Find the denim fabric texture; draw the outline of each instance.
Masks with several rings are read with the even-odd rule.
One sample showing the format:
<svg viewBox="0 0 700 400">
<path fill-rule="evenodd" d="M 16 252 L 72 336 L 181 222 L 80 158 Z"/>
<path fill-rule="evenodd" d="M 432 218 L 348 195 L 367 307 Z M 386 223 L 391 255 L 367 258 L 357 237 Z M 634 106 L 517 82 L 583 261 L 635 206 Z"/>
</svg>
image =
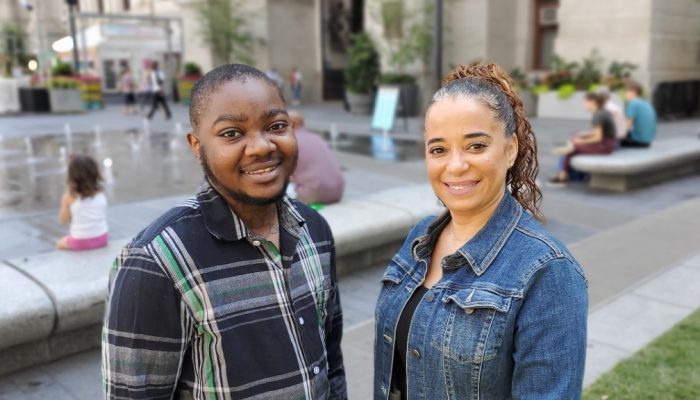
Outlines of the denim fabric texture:
<svg viewBox="0 0 700 400">
<path fill-rule="evenodd" d="M 582 269 L 564 245 L 551 235 L 507 192 L 494 214 L 478 234 L 454 253 L 442 259 L 443 277 L 426 294 L 416 309 L 409 332 L 406 370 L 409 399 L 579 399 L 581 395 L 586 349 L 586 329 L 588 300 L 587 283 Z M 441 216 L 424 219 L 411 230 L 404 244 L 389 265 L 382 279 L 382 287 L 376 308 L 375 362 L 374 399 L 389 399 L 397 322 L 411 294 L 423 283 L 435 243 L 441 231 L 451 220 L 448 212 Z"/>
</svg>

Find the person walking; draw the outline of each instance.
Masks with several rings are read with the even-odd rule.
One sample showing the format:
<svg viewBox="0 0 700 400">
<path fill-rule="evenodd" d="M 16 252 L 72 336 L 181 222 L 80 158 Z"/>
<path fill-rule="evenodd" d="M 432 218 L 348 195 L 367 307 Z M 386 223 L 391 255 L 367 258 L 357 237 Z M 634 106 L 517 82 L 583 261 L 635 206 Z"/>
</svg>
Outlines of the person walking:
<svg viewBox="0 0 700 400">
<path fill-rule="evenodd" d="M 61 238 L 56 244 L 57 249 L 70 250 L 87 250 L 106 246 L 108 242 L 108 227 L 106 217 L 107 199 L 102 189 L 101 182 L 102 178 L 97 164 L 91 157 L 84 155 L 77 155 L 70 160 L 67 173 L 67 188 L 62 197 L 59 214 L 59 220 L 61 224 L 70 224 L 69 234 Z"/>
<path fill-rule="evenodd" d="M 293 105 L 297 106 L 301 104 L 301 100 L 302 80 L 303 78 L 301 72 L 297 67 L 293 67 L 289 77 L 290 86 L 291 92 L 292 90 Z"/>
<path fill-rule="evenodd" d="M 189 113 L 192 130 L 187 136 L 192 152 L 200 164 L 206 180 L 196 196 L 160 216 L 133 239 L 120 254 L 112 268 L 103 335 L 102 371 L 106 399 L 147 399 L 166 398 L 189 399 L 347 399 L 341 343 L 343 327 L 335 265 L 335 244 L 330 228 L 322 216 L 301 203 L 284 195 L 297 158 L 297 143 L 282 94 L 277 86 L 261 71 L 243 64 L 227 64 L 210 71 L 193 86 Z"/>
<path fill-rule="evenodd" d="M 152 104 L 151 109 L 147 116 L 149 120 L 153 117 L 159 105 L 163 107 L 167 119 L 171 119 L 171 112 L 168 106 L 164 91 L 165 75 L 159 68 L 158 62 L 154 60 L 149 76 L 149 87 L 151 91 L 151 98 Z"/>
<path fill-rule="evenodd" d="M 449 74 L 444 84 L 433 96 L 426 113 L 424 137 L 428 178 L 434 192 L 447 209 L 440 216 L 426 218 L 413 227 L 401 248 L 386 268 L 376 309 L 374 353 L 374 399 L 577 399 L 581 394 L 586 351 L 587 285 L 582 269 L 570 252 L 539 223 L 541 193 L 534 180 L 538 170 L 535 137 L 512 80 L 495 64 L 459 66 Z"/>
<path fill-rule="evenodd" d="M 134 78 L 130 68 L 127 63 L 123 68 L 119 83 L 119 90 L 124 96 L 124 114 L 127 115 L 138 113 L 135 106 L 136 101 L 135 94 L 136 90 L 136 86 Z"/>
</svg>

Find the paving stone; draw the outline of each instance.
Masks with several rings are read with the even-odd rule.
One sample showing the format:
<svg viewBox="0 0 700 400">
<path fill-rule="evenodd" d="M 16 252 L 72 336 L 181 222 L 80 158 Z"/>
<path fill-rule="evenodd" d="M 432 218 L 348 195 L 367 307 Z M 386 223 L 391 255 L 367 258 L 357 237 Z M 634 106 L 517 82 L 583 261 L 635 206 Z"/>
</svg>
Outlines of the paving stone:
<svg viewBox="0 0 700 400">
<path fill-rule="evenodd" d="M 601 376 L 609 371 L 621 360 L 630 356 L 633 353 L 593 340 L 589 340 L 587 348 L 585 373 L 584 376 L 584 387 L 588 386 Z"/>
<path fill-rule="evenodd" d="M 659 302 L 635 295 L 626 295 L 607 304 L 589 315 L 588 336 L 590 340 L 611 346 L 632 353 L 639 350 L 688 315 L 692 309 Z"/>
<path fill-rule="evenodd" d="M 649 282 L 634 290 L 633 293 L 647 298 L 693 309 L 700 308 L 700 270 L 689 268 L 682 266 L 678 266 L 664 272 Z"/>
</svg>

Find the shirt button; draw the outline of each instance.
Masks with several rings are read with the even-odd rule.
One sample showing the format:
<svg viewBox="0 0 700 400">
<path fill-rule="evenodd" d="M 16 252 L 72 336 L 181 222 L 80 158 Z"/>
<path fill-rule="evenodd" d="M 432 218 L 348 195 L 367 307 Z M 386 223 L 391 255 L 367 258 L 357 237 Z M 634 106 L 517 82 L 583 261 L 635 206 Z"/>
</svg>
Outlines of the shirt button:
<svg viewBox="0 0 700 400">
<path fill-rule="evenodd" d="M 417 349 L 413 349 L 412 352 L 412 356 L 417 359 L 421 356 L 419 351 Z"/>
<path fill-rule="evenodd" d="M 316 365 L 313 369 L 313 373 L 316 375 L 318 375 L 320 372 L 320 368 L 317 366 Z"/>
<path fill-rule="evenodd" d="M 259 240 L 255 240 L 251 243 L 255 246 L 256 246 L 256 247 L 261 245 L 261 242 Z"/>
<path fill-rule="evenodd" d="M 299 317 L 299 323 L 300 325 L 304 325 L 304 319 L 303 317 Z"/>
<path fill-rule="evenodd" d="M 427 295 L 426 293 L 425 300 L 428 302 L 432 302 L 434 299 L 434 294 L 432 293 L 428 293 Z"/>
</svg>

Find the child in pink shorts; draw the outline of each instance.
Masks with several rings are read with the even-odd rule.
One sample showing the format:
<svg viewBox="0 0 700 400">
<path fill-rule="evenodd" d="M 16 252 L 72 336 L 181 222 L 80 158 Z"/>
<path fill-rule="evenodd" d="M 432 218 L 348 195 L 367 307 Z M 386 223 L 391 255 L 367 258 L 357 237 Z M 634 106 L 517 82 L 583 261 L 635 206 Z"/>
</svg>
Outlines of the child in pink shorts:
<svg viewBox="0 0 700 400">
<path fill-rule="evenodd" d="M 97 163 L 90 156 L 80 155 L 74 157 L 68 166 L 67 183 L 68 187 L 62 198 L 59 217 L 61 224 L 70 224 L 69 235 L 65 236 L 58 241 L 56 245 L 57 249 L 78 250 L 84 250 L 98 248 L 106 246 L 108 242 L 108 230 L 106 216 L 107 200 L 101 185 L 101 177 Z"/>
</svg>

